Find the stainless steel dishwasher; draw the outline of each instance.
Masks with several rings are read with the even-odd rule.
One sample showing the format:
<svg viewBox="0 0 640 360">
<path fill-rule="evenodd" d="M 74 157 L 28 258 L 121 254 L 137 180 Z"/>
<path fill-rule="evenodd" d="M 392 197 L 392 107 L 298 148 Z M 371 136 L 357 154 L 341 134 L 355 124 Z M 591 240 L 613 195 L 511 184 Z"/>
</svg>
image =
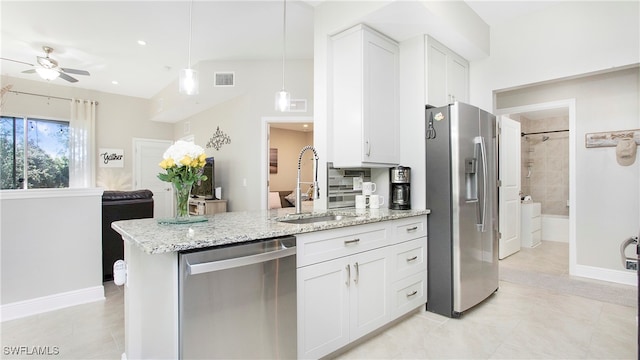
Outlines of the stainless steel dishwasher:
<svg viewBox="0 0 640 360">
<path fill-rule="evenodd" d="M 181 253 L 179 257 L 179 299 L 180 359 L 295 359 L 297 354 L 296 311 L 296 238 L 291 236 L 233 246 Z"/>
</svg>

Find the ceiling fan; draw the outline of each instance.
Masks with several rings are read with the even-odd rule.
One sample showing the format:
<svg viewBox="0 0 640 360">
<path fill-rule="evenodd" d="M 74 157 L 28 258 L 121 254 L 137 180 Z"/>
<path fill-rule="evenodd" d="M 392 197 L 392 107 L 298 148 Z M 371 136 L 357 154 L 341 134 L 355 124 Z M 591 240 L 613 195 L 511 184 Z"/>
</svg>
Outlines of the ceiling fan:
<svg viewBox="0 0 640 360">
<path fill-rule="evenodd" d="M 55 50 L 48 46 L 43 46 L 43 49 L 46 55 L 43 57 L 41 56 L 37 56 L 37 63 L 40 65 L 32 69 L 23 71 L 22 73 L 37 73 L 42 78 L 46 80 L 53 80 L 58 77 L 73 83 L 78 82 L 78 80 L 68 74 L 86 75 L 86 76 L 90 75 L 89 71 L 67 68 L 62 68 L 58 66 L 58 62 L 49 55 Z M 36 66 L 35 65 L 21 61 L 5 58 L 1 58 L 4 60 L 12 61 L 32 66 Z"/>
</svg>

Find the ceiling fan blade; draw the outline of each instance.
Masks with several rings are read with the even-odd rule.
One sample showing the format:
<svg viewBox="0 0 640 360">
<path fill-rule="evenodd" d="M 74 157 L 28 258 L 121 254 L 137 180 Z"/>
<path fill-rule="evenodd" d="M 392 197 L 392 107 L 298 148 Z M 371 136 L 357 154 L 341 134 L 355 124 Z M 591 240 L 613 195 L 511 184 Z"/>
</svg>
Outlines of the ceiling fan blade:
<svg viewBox="0 0 640 360">
<path fill-rule="evenodd" d="M 73 83 L 78 82 L 78 80 L 68 75 L 61 71 L 59 71 L 59 77 L 65 80 Z"/>
<path fill-rule="evenodd" d="M 59 69 L 66 73 L 68 73 L 80 75 L 90 75 L 89 71 L 83 70 L 74 69 L 66 68 Z"/>
<path fill-rule="evenodd" d="M 30 69 L 22 71 L 22 73 L 31 74 L 31 73 L 35 73 L 37 71 L 34 69 Z"/>
<path fill-rule="evenodd" d="M 17 60 L 6 58 L 0 57 L 1 61 L 2 60 L 10 61 L 23 64 L 31 66 L 35 66 L 33 64 Z"/>
</svg>

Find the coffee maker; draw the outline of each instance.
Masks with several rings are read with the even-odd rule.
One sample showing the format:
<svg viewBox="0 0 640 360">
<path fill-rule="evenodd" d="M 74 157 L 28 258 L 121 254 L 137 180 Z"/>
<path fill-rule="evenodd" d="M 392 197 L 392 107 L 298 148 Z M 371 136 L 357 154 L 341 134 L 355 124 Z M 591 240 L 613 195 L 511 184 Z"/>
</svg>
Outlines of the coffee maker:
<svg viewBox="0 0 640 360">
<path fill-rule="evenodd" d="M 411 168 L 409 167 L 397 166 L 399 167 L 390 168 L 390 189 L 391 199 L 389 207 L 390 209 L 399 210 L 407 210 L 411 209 L 410 198 L 410 176 Z"/>
</svg>

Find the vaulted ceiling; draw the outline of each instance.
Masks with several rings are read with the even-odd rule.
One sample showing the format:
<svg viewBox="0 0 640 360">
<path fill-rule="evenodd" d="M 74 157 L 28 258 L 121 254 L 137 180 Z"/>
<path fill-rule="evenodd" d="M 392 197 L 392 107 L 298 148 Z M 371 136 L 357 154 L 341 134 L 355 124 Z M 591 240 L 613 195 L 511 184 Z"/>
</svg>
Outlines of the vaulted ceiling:
<svg viewBox="0 0 640 360">
<path fill-rule="evenodd" d="M 79 82 L 71 84 L 60 78 L 52 81 L 59 85 L 66 85 L 149 99 L 176 79 L 179 69 L 187 67 L 189 43 L 189 1 L 0 1 L 1 33 L 0 57 L 17 61 L 0 60 L 0 75 L 39 80 L 38 75 L 21 73 L 37 64 L 37 56 L 44 56 L 43 45 L 54 48 L 51 57 L 59 62 L 60 67 L 87 70 L 91 76 L 73 75 Z M 260 1 L 236 0 L 232 1 L 193 1 L 191 64 L 206 60 L 282 59 L 283 1 Z M 288 0 L 287 8 L 286 57 L 292 59 L 313 59 L 313 30 L 314 8 L 323 1 Z M 467 1 L 468 5 L 490 25 L 507 17 L 536 8 L 535 2 Z M 140 45 L 138 41 L 144 41 L 147 45 Z"/>
</svg>

